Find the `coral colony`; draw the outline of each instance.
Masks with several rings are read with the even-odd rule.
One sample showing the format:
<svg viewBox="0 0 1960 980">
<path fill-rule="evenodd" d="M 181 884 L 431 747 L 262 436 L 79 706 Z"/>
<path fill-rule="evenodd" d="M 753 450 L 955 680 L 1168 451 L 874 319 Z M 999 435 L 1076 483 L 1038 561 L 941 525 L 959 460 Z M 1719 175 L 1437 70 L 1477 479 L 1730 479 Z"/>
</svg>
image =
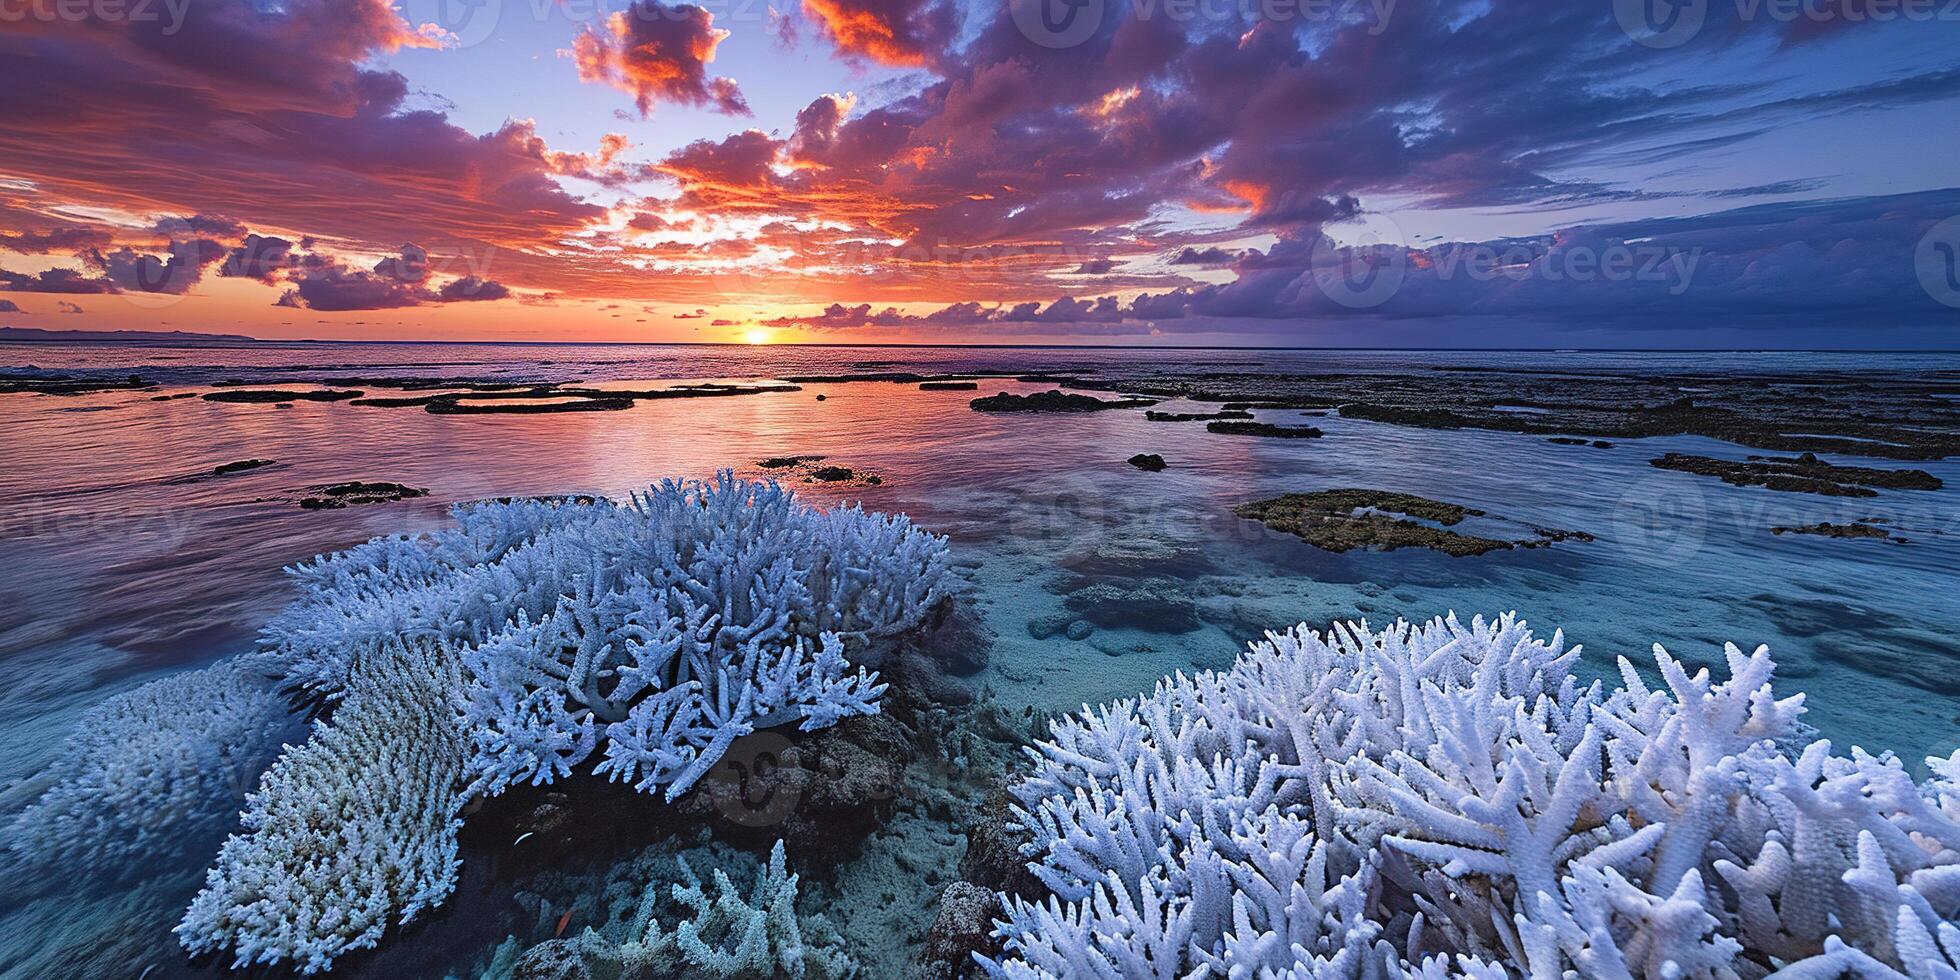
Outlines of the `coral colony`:
<svg viewBox="0 0 1960 980">
<path fill-rule="evenodd" d="M 1471 977 L 1952 978 L 1960 971 L 1960 756 L 1931 762 L 1936 776 L 1922 788 L 1891 758 L 1832 756 L 1829 743 L 1801 739 L 1800 697 L 1774 698 L 1768 651 L 1727 649 L 1728 680 L 1718 683 L 1655 649 L 1664 688 L 1650 689 L 1623 659 L 1623 689 L 1579 688 L 1570 670 L 1579 649 L 1537 639 L 1510 615 L 1493 622 L 1441 620 L 1371 632 L 1363 625 L 1267 634 L 1228 671 L 1168 678 L 1151 694 L 1058 721 L 1017 793 L 1034 873 L 1054 893 L 1043 900 L 1011 899 L 1003 930 L 1010 955 L 985 966 L 998 977 Z"/>
<path fill-rule="evenodd" d="M 1726 680 L 1656 650 L 1658 686 L 1621 660 L 1622 687 L 1581 686 L 1572 671 L 1580 652 L 1509 617 L 1267 633 L 1228 670 L 1165 678 L 1153 693 L 1056 720 L 1014 788 L 1013 829 L 1043 894 L 1002 896 L 995 955 L 974 954 L 973 969 L 1003 978 L 1869 978 L 1954 979 L 1960 966 L 1960 755 L 1936 761 L 1921 785 L 1891 756 L 1841 755 L 1805 734 L 1800 696 L 1775 697 L 1769 652 L 1726 649 Z M 898 517 L 804 506 L 781 488 L 722 475 L 710 482 L 665 482 L 623 504 L 585 499 L 518 500 L 458 507 L 450 530 L 382 539 L 290 569 L 303 595 L 265 629 L 260 651 L 112 699 L 91 714 L 60 777 L 10 829 L 11 860 L 64 852 L 111 864 L 162 839 L 132 813 L 157 812 L 210 823 L 238 801 L 219 775 L 263 766 L 228 747 L 265 744 L 287 721 L 270 677 L 319 712 L 310 736 L 266 769 L 177 931 L 187 950 L 316 973 L 444 901 L 456 884 L 460 817 L 468 800 L 586 773 L 632 785 L 655 807 L 686 794 L 738 736 L 778 725 L 813 730 L 880 709 L 879 654 L 956 590 L 945 541 Z M 636 975 L 834 978 L 857 969 L 825 920 L 796 911 L 797 880 L 779 841 L 747 897 L 716 867 L 708 885 L 681 859 L 681 882 L 649 882 L 629 938 L 606 953 Z M 515 941 L 500 948 L 488 973 L 508 975 Z M 691 912 L 666 929 L 657 908 Z"/>
<path fill-rule="evenodd" d="M 565 778 L 604 746 L 593 772 L 673 800 L 709 769 L 735 737 L 792 721 L 806 732 L 876 710 L 882 684 L 846 658 L 919 623 L 950 586 L 945 540 L 918 530 L 905 518 L 805 507 L 776 485 L 742 482 L 723 472 L 713 483 L 665 482 L 621 505 L 573 500 L 527 500 L 459 507 L 454 529 L 415 538 L 384 538 L 292 569 L 305 595 L 265 629 L 267 647 L 287 661 L 286 680 L 333 709 L 310 738 L 271 767 L 177 931 L 193 953 L 229 946 L 237 964 L 289 962 L 308 972 L 328 969 L 339 955 L 376 944 L 391 922 L 405 922 L 442 901 L 455 884 L 460 809 L 474 796 Z"/>
</svg>

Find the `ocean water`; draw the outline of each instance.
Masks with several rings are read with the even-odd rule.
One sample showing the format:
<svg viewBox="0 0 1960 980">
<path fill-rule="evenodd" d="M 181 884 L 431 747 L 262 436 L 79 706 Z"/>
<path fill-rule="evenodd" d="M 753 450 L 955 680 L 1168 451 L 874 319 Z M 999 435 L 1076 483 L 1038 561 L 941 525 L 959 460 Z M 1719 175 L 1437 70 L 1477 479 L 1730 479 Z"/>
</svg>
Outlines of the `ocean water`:
<svg viewBox="0 0 1960 980">
<path fill-rule="evenodd" d="M 1533 434 L 1415 429 L 1331 416 L 1311 419 L 1327 436 L 1311 440 L 1230 438 L 1120 410 L 1077 416 L 977 413 L 967 407 L 973 396 L 1048 386 L 987 379 L 972 393 L 884 383 L 807 384 L 799 393 L 644 402 L 619 413 L 461 416 L 301 402 L 288 409 L 119 391 L 63 398 L 0 394 L 0 821 L 28 803 L 81 711 L 109 695 L 249 649 L 255 629 L 290 597 L 281 566 L 379 534 L 439 527 L 448 504 L 486 497 L 579 492 L 621 495 L 664 477 L 703 477 L 728 466 L 750 476 L 764 457 L 812 453 L 883 479 L 878 486 L 797 485 L 808 498 L 907 513 L 950 538 L 973 583 L 973 603 L 998 639 L 979 684 L 1003 705 L 1052 712 L 1142 692 L 1167 672 L 1225 666 L 1250 638 L 1294 623 L 1515 611 L 1585 647 L 1585 670 L 1610 679 L 1617 656 L 1645 662 L 1654 643 L 1693 663 L 1721 663 L 1721 643 L 1769 644 L 1780 665 L 1779 692 L 1806 691 L 1809 722 L 1840 745 L 1892 751 L 1911 761 L 1960 749 L 1960 700 L 1912 680 L 1960 673 L 1960 460 L 1913 463 L 1947 482 L 1942 491 L 1887 491 L 1862 502 L 1739 487 L 1647 465 L 1668 450 L 1740 458 L 1742 447 L 1690 436 L 1617 441 L 1610 450 L 1554 445 Z M 1186 351 L 1016 349 L 271 344 L 237 348 L 0 346 L 0 369 L 145 376 L 175 394 L 222 380 L 346 374 L 534 378 L 600 383 L 742 380 L 861 371 L 1089 371 L 1111 376 L 1240 369 L 1390 371 L 1459 364 L 1653 372 L 1960 369 L 1960 355 L 1916 354 Z M 1460 559 L 1423 551 L 1328 553 L 1231 515 L 1232 505 L 1279 493 L 1345 486 L 1408 492 L 1479 508 L 1503 521 L 1589 531 L 1597 539 Z M 130 975 L 222 974 L 222 964 L 188 967 L 167 930 L 196 886 L 196 867 L 168 867 L 117 895 L 0 911 L 0 975 L 33 975 L 62 951 L 110 950 Z M 1081 640 L 1032 638 L 1027 624 L 1062 610 L 1066 583 L 1084 578 L 1156 590 L 1195 615 L 1184 632 L 1108 627 Z M 294 506 L 299 487 L 353 479 L 396 481 L 431 490 L 423 499 L 323 512 Z M 1770 535 L 1768 526 L 1873 516 L 1913 529 L 1912 544 Z M 214 465 L 253 457 L 275 465 L 218 479 L 207 476 Z M 1145 474 L 1124 462 L 1135 452 L 1162 453 L 1170 468 Z M 1264 421 L 1305 422 L 1300 411 L 1260 411 Z M 1173 400 L 1163 410 L 1215 409 Z"/>
</svg>

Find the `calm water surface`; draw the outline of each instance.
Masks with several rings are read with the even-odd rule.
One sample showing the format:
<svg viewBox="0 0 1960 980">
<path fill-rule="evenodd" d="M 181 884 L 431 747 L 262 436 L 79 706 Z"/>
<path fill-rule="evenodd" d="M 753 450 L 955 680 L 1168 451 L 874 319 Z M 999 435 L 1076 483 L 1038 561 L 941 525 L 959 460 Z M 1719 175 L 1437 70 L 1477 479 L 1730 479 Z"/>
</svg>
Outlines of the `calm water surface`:
<svg viewBox="0 0 1960 980">
<path fill-rule="evenodd" d="M 1960 672 L 1959 460 L 1920 464 L 1948 486 L 1854 502 L 1736 487 L 1646 465 L 1666 450 L 1740 458 L 1747 449 L 1696 437 L 1625 440 L 1610 449 L 1553 445 L 1534 435 L 1404 428 L 1336 417 L 1316 418 L 1325 439 L 1234 439 L 1120 410 L 1076 417 L 982 414 L 966 407 L 973 395 L 1043 386 L 982 380 L 979 392 L 923 392 L 908 384 L 813 384 L 796 393 L 640 403 L 627 412 L 467 417 L 301 402 L 289 409 L 115 392 L 71 398 L 0 395 L 0 787 L 0 817 L 17 809 L 85 706 L 158 676 L 245 650 L 258 626 L 289 597 L 281 566 L 379 534 L 438 526 L 449 503 L 491 496 L 583 492 L 621 495 L 665 476 L 702 476 L 774 455 L 815 454 L 883 478 L 880 487 L 803 489 L 811 497 L 904 512 L 947 534 L 971 568 L 976 603 L 999 639 L 983 681 L 1003 700 L 1057 710 L 1138 692 L 1168 671 L 1225 665 L 1248 638 L 1293 623 L 1516 611 L 1585 645 L 1588 670 L 1609 673 L 1616 655 L 1643 661 L 1655 641 L 1688 660 L 1719 663 L 1722 641 L 1772 646 L 1785 690 L 1808 691 L 1809 719 L 1831 738 L 1918 759 L 1960 748 L 1960 697 L 1933 691 Z M 145 375 L 177 393 L 222 379 L 357 374 L 489 376 L 606 382 L 758 378 L 858 370 L 1059 370 L 1130 374 L 1240 369 L 1393 371 L 1444 363 L 1664 371 L 1960 368 L 1957 355 L 1451 353 L 655 347 L 310 344 L 218 349 L 0 346 L 0 367 Z M 1421 551 L 1329 554 L 1230 515 L 1231 505 L 1277 493 L 1344 486 L 1404 491 L 1477 507 L 1507 521 L 1590 531 L 1598 540 L 1459 560 Z M 1027 622 L 1062 609 L 1063 584 L 1075 576 L 1148 582 L 1193 604 L 1199 625 L 1183 634 L 1106 629 L 1083 641 L 1031 639 Z M 424 499 L 328 512 L 298 509 L 293 494 L 307 485 L 354 479 L 398 481 L 431 490 Z M 1912 545 L 1770 535 L 1768 526 L 1879 516 L 1911 529 Z M 1164 454 L 1171 468 L 1147 475 L 1123 462 L 1138 451 Z M 276 465 L 217 479 L 212 466 L 249 457 Z M 194 885 L 142 901 L 183 904 Z M 1269 422 L 1301 422 L 1301 412 L 1261 412 Z"/>
</svg>

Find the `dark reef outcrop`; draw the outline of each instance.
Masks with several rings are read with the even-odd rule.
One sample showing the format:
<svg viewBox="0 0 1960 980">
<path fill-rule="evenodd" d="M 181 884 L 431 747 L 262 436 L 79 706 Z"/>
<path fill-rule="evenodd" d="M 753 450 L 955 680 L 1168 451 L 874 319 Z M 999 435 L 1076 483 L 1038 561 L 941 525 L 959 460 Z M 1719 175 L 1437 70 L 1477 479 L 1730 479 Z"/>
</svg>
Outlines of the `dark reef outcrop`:
<svg viewBox="0 0 1960 980">
<path fill-rule="evenodd" d="M 1215 412 L 1170 412 L 1150 410 L 1145 412 L 1145 418 L 1150 421 L 1169 422 L 1180 422 L 1222 420 L 1236 420 L 1253 419 L 1253 414 L 1243 409 L 1228 409 Z"/>
<path fill-rule="evenodd" d="M 1323 430 L 1313 426 L 1284 426 L 1266 422 L 1231 420 L 1219 420 L 1206 423 L 1206 431 L 1217 434 L 1236 435 L 1277 438 L 1317 438 L 1324 435 Z"/>
<path fill-rule="evenodd" d="M 1050 390 L 1021 395 L 1005 392 L 972 400 L 970 404 L 974 410 L 990 412 L 1048 412 L 1073 413 L 1145 407 L 1156 404 L 1155 400 L 1139 398 L 1104 399 L 1056 390 Z"/>
<path fill-rule="evenodd" d="M 885 482 L 881 476 L 851 467 L 833 464 L 817 465 L 827 458 L 819 453 L 770 457 L 756 461 L 756 466 L 772 472 L 771 477 L 780 479 L 789 476 L 800 476 L 803 483 L 839 484 L 863 487 L 881 486 Z"/>
<path fill-rule="evenodd" d="M 269 389 L 225 389 L 204 394 L 202 398 L 206 401 L 222 403 L 271 404 L 300 401 L 326 402 L 349 401 L 360 398 L 365 394 L 362 390 L 341 389 L 275 390 Z"/>
<path fill-rule="evenodd" d="M 1139 453 L 1130 457 L 1127 461 L 1132 467 L 1149 472 L 1156 472 L 1164 470 L 1167 465 L 1163 457 L 1158 454 Z"/>
<path fill-rule="evenodd" d="M 1960 456 L 1960 373 L 1940 370 L 1819 370 L 1799 372 L 1677 371 L 1666 374 L 1584 367 L 1508 368 L 1466 365 L 1386 370 L 1273 372 L 1221 371 L 1137 378 L 1056 378 L 1063 387 L 1219 403 L 1225 408 L 1338 409 L 1341 416 L 1423 428 L 1467 428 L 1605 440 L 1694 434 L 1759 449 L 1913 460 Z"/>
<path fill-rule="evenodd" d="M 1908 543 L 1908 538 L 1896 535 L 1892 531 L 1874 524 L 1859 522 L 1840 524 L 1822 522 L 1813 524 L 1797 526 L 1774 526 L 1769 529 L 1776 535 L 1792 534 L 1840 538 L 1858 538 L 1888 540 L 1901 544 Z"/>
<path fill-rule="evenodd" d="M 1758 487 L 1787 492 L 1801 492 L 1844 497 L 1876 497 L 1873 487 L 1893 489 L 1936 490 L 1943 485 L 1942 481 L 1923 470 L 1843 466 L 1821 461 L 1811 452 L 1792 457 L 1751 456 L 1745 462 L 1671 452 L 1649 462 L 1654 467 L 1716 477 L 1734 486 Z"/>
<path fill-rule="evenodd" d="M 948 885 L 941 895 L 937 913 L 928 930 L 918 958 L 919 977 L 923 980 L 952 980 L 983 975 L 972 957 L 976 953 L 996 958 L 1001 954 L 1002 941 L 994 935 L 993 920 L 1004 915 L 1005 911 L 996 893 L 967 881 L 957 881 Z"/>
<path fill-rule="evenodd" d="M 311 486 L 306 489 L 306 495 L 299 500 L 299 506 L 306 509 L 334 509 L 428 496 L 429 490 L 391 482 L 346 481 L 338 483 Z"/>
<path fill-rule="evenodd" d="M 274 464 L 274 460 L 253 458 L 224 463 L 216 466 L 211 470 L 212 475 L 220 476 L 257 469 Z"/>
<path fill-rule="evenodd" d="M 447 415 L 526 414 L 546 414 L 603 411 L 619 411 L 629 409 L 635 404 L 631 398 L 591 397 L 579 397 L 571 400 L 554 402 L 536 401 L 483 402 L 437 399 L 428 402 L 423 406 L 428 414 Z"/>
<path fill-rule="evenodd" d="M 118 378 L 86 378 L 57 374 L 48 375 L 38 374 L 0 373 L 0 394 L 17 393 L 69 396 L 111 391 L 142 391 L 154 389 L 155 385 L 138 375 L 129 375 Z"/>
</svg>

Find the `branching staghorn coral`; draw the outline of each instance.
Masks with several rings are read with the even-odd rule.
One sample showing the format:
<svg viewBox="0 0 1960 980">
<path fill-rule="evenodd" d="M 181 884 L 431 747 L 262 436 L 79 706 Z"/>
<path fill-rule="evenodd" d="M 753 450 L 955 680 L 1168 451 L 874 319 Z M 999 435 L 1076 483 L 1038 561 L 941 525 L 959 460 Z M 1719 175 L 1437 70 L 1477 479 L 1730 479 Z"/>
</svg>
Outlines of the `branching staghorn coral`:
<svg viewBox="0 0 1960 980">
<path fill-rule="evenodd" d="M 567 777 L 605 747 L 591 771 L 675 799 L 711 768 L 734 739 L 761 728 L 794 723 L 809 731 L 876 710 L 884 686 L 862 665 L 884 641 L 919 625 L 951 587 L 945 540 L 914 528 L 905 517 L 808 508 L 775 484 L 740 482 L 725 470 L 713 482 L 664 482 L 624 504 L 567 498 L 486 503 L 457 508 L 455 528 L 418 537 L 384 538 L 292 568 L 303 594 L 263 632 L 267 655 L 286 660 L 290 687 L 334 708 L 308 744 L 290 752 L 267 777 L 178 932 L 193 952 L 232 945 L 239 964 L 288 961 L 307 973 L 325 969 L 344 952 L 374 945 L 386 928 L 444 900 L 455 879 L 456 815 L 471 797 Z"/>
<path fill-rule="evenodd" d="M 312 738 L 290 751 L 267 772 L 241 818 L 246 832 L 230 836 L 176 932 L 193 954 L 232 946 L 235 969 L 259 963 L 289 962 L 304 973 L 323 971 L 348 952 L 374 946 L 392 922 L 406 923 L 443 900 L 454 886 L 463 791 L 464 740 L 457 721 L 456 689 L 460 675 L 455 656 L 440 642 L 425 640 L 357 654 L 343 700 L 333 719 L 317 722 Z"/>
<path fill-rule="evenodd" d="M 162 678 L 108 699 L 85 712 L 66 746 L 51 786 L 7 825 L 4 844 L 10 859 L 26 866 L 116 875 L 147 867 L 160 857 L 177 853 L 187 842 L 222 833 L 249 787 L 278 751 L 282 734 L 296 726 L 260 659 L 242 658 Z"/>
<path fill-rule="evenodd" d="M 828 919 L 819 913 L 798 913 L 799 877 L 789 872 L 785 846 L 778 840 L 765 861 L 718 844 L 631 863 L 642 875 L 596 888 L 584 880 L 572 908 L 604 921 L 577 934 L 526 947 L 513 935 L 500 944 L 477 975 L 483 980 L 507 980 L 514 976 L 594 976 L 636 980 L 683 977 L 711 980 L 837 980 L 860 975 L 861 969 Z M 729 867 L 755 866 L 754 887 L 745 894 L 734 885 Z M 547 931 L 558 916 L 555 905 L 541 905 L 538 929 Z M 694 871 L 689 857 L 715 865 L 707 883 Z M 664 915 L 674 928 L 660 925 Z"/>
<path fill-rule="evenodd" d="M 1832 756 L 1828 742 L 1798 745 L 1801 698 L 1775 699 L 1768 652 L 1727 649 L 1728 681 L 1689 671 L 1656 647 L 1664 690 L 1650 690 L 1623 660 L 1623 689 L 1579 688 L 1570 670 L 1579 651 L 1536 639 L 1510 615 L 1493 622 L 1442 620 L 1369 632 L 1365 624 L 1267 634 L 1228 671 L 1166 678 L 1152 694 L 1059 720 L 1017 793 L 1032 871 L 1054 892 L 1044 903 L 1010 896 L 1000 930 L 1009 955 L 981 965 L 1000 977 L 1357 977 L 1816 978 L 1846 976 L 1918 980 L 1960 977 L 1960 758 L 1930 761 L 1936 775 L 1922 787 L 1891 757 Z"/>
<path fill-rule="evenodd" d="M 872 709 L 882 688 L 868 672 L 848 670 L 847 656 L 863 659 L 877 642 L 917 626 L 950 586 L 944 539 L 916 530 L 904 516 L 873 515 L 850 506 L 817 511 L 775 484 L 738 481 L 726 470 L 711 482 L 666 481 L 620 505 L 564 499 L 481 503 L 457 508 L 455 528 L 415 538 L 388 537 L 290 569 L 304 594 L 263 632 L 269 649 L 289 659 L 292 685 L 328 702 L 342 695 L 353 653 L 399 639 L 440 638 L 463 655 L 473 787 L 493 795 L 518 782 L 547 783 L 570 773 L 604 743 L 600 772 L 646 791 L 661 786 L 670 800 L 684 791 L 743 733 L 796 720 L 811 730 Z"/>
<path fill-rule="evenodd" d="M 721 868 L 711 871 L 716 893 L 711 897 L 684 857 L 678 863 L 686 883 L 671 885 L 672 899 L 696 913 L 692 919 L 681 921 L 671 933 L 663 931 L 655 918 L 658 886 L 650 887 L 636 918 L 640 936 L 618 948 L 619 957 L 628 976 L 695 976 L 727 980 L 768 980 L 778 977 L 836 980 L 855 975 L 857 969 L 822 916 L 799 917 L 796 908 L 799 876 L 788 872 L 783 842 L 777 841 L 748 898 L 744 898 Z"/>
</svg>

